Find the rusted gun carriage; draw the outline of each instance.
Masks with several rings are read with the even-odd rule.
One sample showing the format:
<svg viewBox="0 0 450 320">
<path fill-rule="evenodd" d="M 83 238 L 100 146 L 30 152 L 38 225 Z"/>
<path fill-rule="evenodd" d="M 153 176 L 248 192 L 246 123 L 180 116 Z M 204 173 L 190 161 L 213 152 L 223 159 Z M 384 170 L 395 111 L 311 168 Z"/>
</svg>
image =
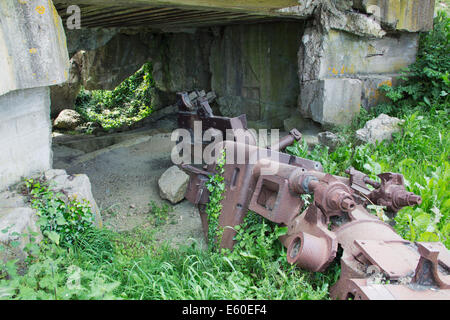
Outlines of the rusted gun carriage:
<svg viewBox="0 0 450 320">
<path fill-rule="evenodd" d="M 239 135 L 248 133 L 245 114 L 237 118 L 215 117 L 206 99 L 200 98 L 192 103 L 186 94 L 180 94 L 178 120 L 180 128 L 193 129 L 194 121 L 202 121 L 202 132 L 212 128 L 215 133 L 225 135 L 227 129 L 233 135 L 219 146 L 227 156 L 223 174 L 226 185 L 222 212 L 219 218 L 219 225 L 223 230 L 220 247 L 233 249 L 235 232 L 234 227 L 242 223 L 247 212 L 251 210 L 271 221 L 288 227 L 288 233 L 279 239 L 287 249 L 287 262 L 312 271 L 324 271 L 337 256 L 338 248 L 342 248 L 340 280 L 331 288 L 330 295 L 336 299 L 450 299 L 450 253 L 442 243 L 424 243 L 404 241 L 391 226 L 368 212 L 367 206 L 371 204 L 386 206 L 392 218 L 402 207 L 420 204 L 421 198 L 405 189 L 402 175 L 394 173 L 384 173 L 379 175 L 381 182 L 373 181 L 366 175 L 352 168 L 347 169 L 348 178 L 324 173 L 320 163 L 286 154 L 282 150 L 301 138 L 301 133 L 294 129 L 277 143 L 267 148 L 258 147 L 251 134 L 245 143 L 238 142 Z M 208 221 L 204 208 L 210 197 L 205 184 L 215 172 L 216 163 L 198 168 L 184 163 L 180 166 L 191 176 L 186 197 L 191 202 L 198 205 L 204 231 L 207 236 Z M 313 202 L 301 213 L 303 205 L 302 194 L 313 194 Z M 240 164 L 238 157 L 246 160 Z"/>
</svg>

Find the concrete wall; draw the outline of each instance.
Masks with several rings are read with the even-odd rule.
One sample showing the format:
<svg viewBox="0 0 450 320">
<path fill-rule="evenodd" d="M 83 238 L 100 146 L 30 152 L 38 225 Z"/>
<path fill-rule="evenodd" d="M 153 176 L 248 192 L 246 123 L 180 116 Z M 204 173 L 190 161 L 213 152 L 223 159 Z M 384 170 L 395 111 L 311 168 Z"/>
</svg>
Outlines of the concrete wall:
<svg viewBox="0 0 450 320">
<path fill-rule="evenodd" d="M 0 121 L 0 190 L 19 181 L 23 177 L 27 177 L 36 172 L 50 169 L 52 164 L 51 141 L 50 104 L 49 86 L 66 82 L 68 74 L 69 62 L 64 31 L 61 21 L 51 1 L 45 0 L 24 1 L 8 0 L 1 0 L 0 5 Z"/>
<path fill-rule="evenodd" d="M 278 22 L 261 24 L 230 26 L 224 27 L 214 39 L 210 59 L 210 66 L 212 78 L 211 83 L 212 88 L 220 98 L 218 102 L 222 113 L 226 116 L 237 116 L 245 112 L 249 121 L 255 125 L 259 124 L 265 127 L 282 128 L 284 120 L 295 110 L 299 93 L 299 87 L 297 55 L 304 29 L 304 22 Z"/>
<path fill-rule="evenodd" d="M 50 105 L 49 90 L 48 86 L 30 89 L 18 90 L 11 92 L 0 97 L 0 191 L 9 185 L 19 181 L 23 177 L 28 177 L 34 173 L 49 169 L 52 165 L 51 141 Z"/>
</svg>

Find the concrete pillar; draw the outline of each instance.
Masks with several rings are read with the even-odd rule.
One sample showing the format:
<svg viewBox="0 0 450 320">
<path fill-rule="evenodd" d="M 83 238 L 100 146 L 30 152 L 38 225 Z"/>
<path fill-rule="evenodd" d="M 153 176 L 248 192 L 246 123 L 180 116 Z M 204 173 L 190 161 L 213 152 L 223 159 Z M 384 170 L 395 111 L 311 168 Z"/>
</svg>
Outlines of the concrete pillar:
<svg viewBox="0 0 450 320">
<path fill-rule="evenodd" d="M 0 68 L 1 72 L 0 81 L 0 190 L 19 181 L 23 177 L 27 177 L 38 171 L 48 170 L 52 166 L 50 109 L 49 86 L 66 82 L 68 73 L 69 63 L 66 45 L 66 40 L 61 20 L 51 1 L 43 0 L 28 1 L 2 0 L 0 4 Z"/>
</svg>

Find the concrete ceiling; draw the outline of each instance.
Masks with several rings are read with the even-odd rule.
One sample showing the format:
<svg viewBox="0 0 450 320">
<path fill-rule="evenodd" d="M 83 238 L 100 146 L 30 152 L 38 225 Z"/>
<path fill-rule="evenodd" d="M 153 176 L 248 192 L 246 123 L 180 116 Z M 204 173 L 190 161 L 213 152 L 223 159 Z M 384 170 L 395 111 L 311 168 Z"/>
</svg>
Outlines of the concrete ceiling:
<svg viewBox="0 0 450 320">
<path fill-rule="evenodd" d="M 100 0 L 95 1 L 89 0 L 53 0 L 55 6 L 64 22 L 68 16 L 66 8 L 70 5 L 78 5 L 81 10 L 81 28 L 100 27 L 106 28 L 113 27 L 145 27 L 159 29 L 211 26 L 242 23 L 251 23 L 265 21 L 275 21 L 281 19 L 292 19 L 297 17 L 291 15 L 287 16 L 280 14 L 277 10 L 299 2 L 295 0 L 277 0 L 273 1 L 259 0 L 233 1 L 187 0 L 162 1 L 158 0 L 137 0 L 133 1 L 115 0 L 104 1 Z"/>
</svg>

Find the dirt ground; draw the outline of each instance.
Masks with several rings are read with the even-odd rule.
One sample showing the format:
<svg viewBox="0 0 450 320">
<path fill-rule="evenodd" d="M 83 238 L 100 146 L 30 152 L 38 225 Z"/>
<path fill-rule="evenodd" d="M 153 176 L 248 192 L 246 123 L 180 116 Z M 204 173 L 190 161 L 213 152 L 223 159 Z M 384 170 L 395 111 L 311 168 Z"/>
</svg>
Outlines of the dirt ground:
<svg viewBox="0 0 450 320">
<path fill-rule="evenodd" d="M 165 170 L 173 165 L 169 155 L 174 144 L 170 138 L 170 133 L 155 133 L 151 131 L 140 131 L 135 134 L 121 134 L 120 139 L 116 136 L 111 142 L 122 141 L 94 151 L 96 142 L 104 141 L 98 145 L 105 145 L 105 139 L 70 136 L 71 137 L 59 136 L 53 140 L 54 164 L 54 169 L 64 169 L 70 174 L 82 173 L 87 174 L 91 182 L 93 195 L 101 211 L 105 226 L 116 231 L 129 231 L 140 225 L 146 228 L 154 228 L 149 220 L 150 202 L 153 201 L 160 206 L 165 202 L 173 207 L 173 211 L 170 215 L 170 222 L 159 228 L 155 238 L 162 242 L 166 240 L 173 245 L 186 244 L 190 241 L 198 241 L 204 245 L 204 241 L 199 214 L 196 208 L 186 200 L 173 206 L 166 200 L 160 199 L 157 181 Z M 79 149 L 91 151 L 87 153 Z"/>
</svg>

